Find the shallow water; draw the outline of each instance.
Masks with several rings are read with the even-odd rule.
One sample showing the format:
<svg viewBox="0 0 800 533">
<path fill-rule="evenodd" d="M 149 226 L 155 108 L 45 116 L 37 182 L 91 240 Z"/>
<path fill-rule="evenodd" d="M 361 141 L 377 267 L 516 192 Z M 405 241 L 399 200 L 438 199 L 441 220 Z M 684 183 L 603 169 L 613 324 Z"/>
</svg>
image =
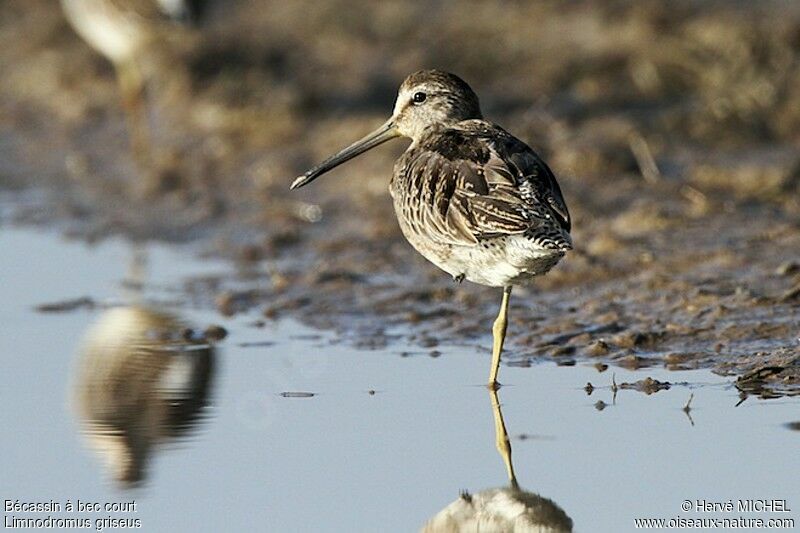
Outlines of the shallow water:
<svg viewBox="0 0 800 533">
<path fill-rule="evenodd" d="M 144 293 L 135 294 L 121 283 L 129 274 L 134 251 L 128 243 L 111 240 L 95 246 L 65 241 L 51 234 L 5 227 L 0 233 L 0 322 L 0 356 L 3 362 L 0 462 L 0 494 L 4 500 L 118 502 L 136 501 L 136 511 L 113 516 L 139 519 L 144 531 L 415 531 L 466 491 L 472 494 L 509 484 L 503 459 L 497 450 L 492 398 L 482 384 L 488 369 L 488 354 L 440 345 L 441 356 L 400 356 L 403 346 L 363 352 L 340 344 L 330 335 L 287 320 L 255 328 L 256 313 L 225 319 L 201 303 L 188 301 L 180 289 L 187 276 L 213 275 L 231 268 L 224 263 L 196 259 L 192 249 L 148 246 Z M 800 518 L 799 443 L 800 397 L 763 401 L 751 398 L 737 407 L 739 396 L 729 379 L 704 371 L 669 372 L 654 368 L 636 372 L 611 368 L 603 373 L 580 363 L 573 368 L 544 364 L 528 368 L 504 367 L 499 395 L 519 486 L 553 501 L 573 520 L 576 531 L 634 531 L 634 518 Z M 87 331 L 116 305 L 138 300 L 162 309 L 199 329 L 216 322 L 230 332 L 214 353 L 208 394 L 198 402 L 199 414 L 178 438 L 154 438 L 140 487 L 124 490 L 90 444 L 92 433 L 81 424 L 75 396 L 85 384 L 79 377 Z M 739 499 L 783 499 L 791 513 L 695 512 L 696 500 L 737 503 Z M 672 387 L 649 396 L 631 389 L 611 393 L 612 372 L 618 385 L 648 377 L 673 383 Z M 54 313 L 37 313 L 36 305 L 86 296 L 97 304 L 93 308 Z M 110 512 L 53 513 L 5 512 L 5 519 L 59 517 L 102 519 Z M 589 381 L 597 388 L 588 397 L 584 387 Z M 685 499 L 693 503 L 688 512 L 680 508 Z M 683 408 L 691 394 L 693 398 L 688 415 Z"/>
</svg>

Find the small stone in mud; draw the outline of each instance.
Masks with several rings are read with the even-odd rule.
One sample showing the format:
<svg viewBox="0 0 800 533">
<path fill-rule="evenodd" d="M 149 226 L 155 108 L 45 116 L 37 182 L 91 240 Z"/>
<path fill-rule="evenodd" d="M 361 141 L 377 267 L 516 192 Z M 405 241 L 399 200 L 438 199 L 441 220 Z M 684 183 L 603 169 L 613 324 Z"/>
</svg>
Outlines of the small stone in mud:
<svg viewBox="0 0 800 533">
<path fill-rule="evenodd" d="M 652 366 L 653 360 L 631 354 L 623 357 L 616 360 L 616 364 L 621 367 L 632 370 L 636 370 L 640 368 Z"/>
<path fill-rule="evenodd" d="M 558 346 L 552 350 L 551 355 L 554 357 L 566 356 L 574 354 L 576 350 L 574 346 Z"/>
<path fill-rule="evenodd" d="M 602 340 L 598 340 L 588 346 L 587 350 L 587 354 L 591 357 L 598 357 L 606 355 L 610 352 L 610 348 L 606 342 Z"/>
<path fill-rule="evenodd" d="M 93 299 L 89 297 L 81 297 L 78 298 L 43 304 L 38 305 L 34 308 L 38 312 L 44 313 L 55 312 L 66 312 L 75 310 L 81 308 L 91 309 L 95 307 L 95 303 Z"/>
<path fill-rule="evenodd" d="M 738 378 L 735 383 L 737 389 L 741 391 L 756 392 L 760 393 L 764 391 L 764 384 L 769 381 L 775 381 L 778 375 L 782 373 L 786 368 L 782 366 L 763 366 L 749 372 Z"/>
<path fill-rule="evenodd" d="M 278 395 L 285 398 L 309 398 L 314 397 L 317 393 L 307 392 L 282 392 Z"/>
<path fill-rule="evenodd" d="M 204 332 L 204 336 L 206 340 L 215 341 L 220 341 L 227 337 L 228 333 L 224 327 L 217 325 L 209 325 Z"/>
<path fill-rule="evenodd" d="M 422 347 L 429 347 L 427 348 L 439 346 L 438 345 L 439 343 L 438 339 L 428 336 L 421 338 L 419 342 Z"/>
<path fill-rule="evenodd" d="M 371 389 L 367 391 L 370 396 L 374 396 L 376 393 L 376 391 L 372 389 Z"/>
<path fill-rule="evenodd" d="M 599 411 L 600 411 L 604 410 L 607 406 L 608 404 L 601 400 L 598 400 L 594 405 L 595 409 Z"/>
<path fill-rule="evenodd" d="M 665 355 L 664 354 L 663 359 L 664 363 L 668 365 L 672 365 L 682 363 L 686 361 L 689 357 L 689 354 L 681 353 L 669 353 Z"/>
<path fill-rule="evenodd" d="M 566 342 L 572 345 L 581 346 L 585 345 L 591 342 L 591 335 L 588 331 L 580 334 L 573 337 Z"/>
<path fill-rule="evenodd" d="M 800 421 L 795 421 L 787 423 L 784 426 L 791 430 L 796 431 L 800 431 Z"/>
<path fill-rule="evenodd" d="M 216 297 L 215 302 L 218 311 L 224 316 L 232 316 L 235 312 L 235 297 L 233 293 L 228 291 L 220 294 Z"/>
<path fill-rule="evenodd" d="M 588 381 L 584 389 L 586 391 L 587 395 L 591 395 L 594 390 L 594 386 L 589 382 Z"/>
<path fill-rule="evenodd" d="M 663 361 L 668 367 L 670 366 L 685 365 L 678 368 L 696 368 L 697 362 L 708 354 L 701 352 L 672 352 L 663 356 Z"/>
<path fill-rule="evenodd" d="M 598 371 L 602 373 L 608 369 L 608 365 L 604 363 L 596 363 L 594 366 Z"/>
<path fill-rule="evenodd" d="M 652 394 L 661 390 L 669 390 L 672 385 L 668 382 L 662 382 L 649 377 L 646 378 L 633 383 L 623 383 L 619 384 L 619 389 L 636 390 L 644 393 L 648 395 Z"/>
<path fill-rule="evenodd" d="M 763 382 L 769 379 L 774 379 L 774 376 L 784 371 L 786 367 L 778 366 L 763 366 L 765 367 L 760 367 L 750 372 L 739 377 L 736 381 L 736 386 L 739 387 L 754 384 L 763 384 Z"/>
<path fill-rule="evenodd" d="M 433 350 L 429 352 L 429 356 L 433 358 L 437 358 L 441 356 L 442 354 L 442 352 L 438 350 Z"/>
<path fill-rule="evenodd" d="M 627 331 L 614 336 L 612 340 L 613 343 L 623 348 L 631 349 L 636 347 L 649 346 L 654 345 L 660 336 L 660 334 L 653 332 Z"/>
</svg>

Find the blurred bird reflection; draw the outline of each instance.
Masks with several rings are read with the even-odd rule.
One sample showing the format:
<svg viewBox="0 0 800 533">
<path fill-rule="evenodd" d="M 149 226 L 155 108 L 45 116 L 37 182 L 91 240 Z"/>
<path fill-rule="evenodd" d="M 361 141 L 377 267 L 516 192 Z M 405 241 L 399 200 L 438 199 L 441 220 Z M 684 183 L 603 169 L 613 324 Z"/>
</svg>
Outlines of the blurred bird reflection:
<svg viewBox="0 0 800 533">
<path fill-rule="evenodd" d="M 215 350 L 203 339 L 197 339 L 179 318 L 174 315 L 141 306 L 112 308 L 105 312 L 86 334 L 77 365 L 73 393 L 74 404 L 84 432 L 90 444 L 104 459 L 112 477 L 124 488 L 140 484 L 147 476 L 147 466 L 154 451 L 160 446 L 190 434 L 195 427 L 206 418 L 214 371 Z"/>
<path fill-rule="evenodd" d="M 497 448 L 506 466 L 509 482 L 507 487 L 488 489 L 472 494 L 464 491 L 460 497 L 431 518 L 421 530 L 426 533 L 480 532 L 484 533 L 517 532 L 563 533 L 572 531 L 572 520 L 555 502 L 531 492 L 521 489 L 517 481 L 512 461 L 511 448 L 496 390 L 489 390 L 495 424 Z"/>
</svg>

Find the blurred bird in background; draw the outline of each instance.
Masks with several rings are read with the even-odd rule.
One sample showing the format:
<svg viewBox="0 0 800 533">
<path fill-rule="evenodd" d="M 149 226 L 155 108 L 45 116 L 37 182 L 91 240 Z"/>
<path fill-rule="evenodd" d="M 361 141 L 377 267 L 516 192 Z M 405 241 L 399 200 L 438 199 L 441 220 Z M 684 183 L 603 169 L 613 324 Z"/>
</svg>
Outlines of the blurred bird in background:
<svg viewBox="0 0 800 533">
<path fill-rule="evenodd" d="M 205 5 L 202 0 L 61 0 L 61 5 L 68 21 L 79 35 L 93 48 L 111 61 L 114 66 L 128 123 L 131 146 L 135 160 L 145 168 L 151 163 L 151 142 L 145 98 L 146 77 L 142 62 L 152 45 L 159 41 L 159 37 L 174 29 L 175 22 L 184 25 L 198 21 Z"/>
</svg>

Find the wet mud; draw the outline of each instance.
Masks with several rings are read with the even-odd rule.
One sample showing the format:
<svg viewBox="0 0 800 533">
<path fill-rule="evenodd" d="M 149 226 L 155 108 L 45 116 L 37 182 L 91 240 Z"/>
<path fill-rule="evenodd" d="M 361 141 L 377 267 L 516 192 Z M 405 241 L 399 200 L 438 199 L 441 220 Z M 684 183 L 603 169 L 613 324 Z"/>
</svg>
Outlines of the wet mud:
<svg viewBox="0 0 800 533">
<path fill-rule="evenodd" d="M 409 71 L 433 66 L 457 72 L 475 87 L 487 116 L 536 148 L 555 170 L 573 216 L 575 250 L 548 275 L 512 294 L 506 364 L 525 366 L 545 358 L 566 365 L 584 361 L 633 369 L 661 366 L 676 370 L 706 367 L 733 377 L 744 395 L 800 394 L 800 6 L 790 2 L 548 2 L 509 4 L 499 2 L 408 4 L 339 1 L 327 3 L 214 2 L 200 31 L 168 35 L 149 55 L 148 106 L 157 148 L 149 168 L 140 168 L 128 152 L 124 119 L 111 66 L 76 37 L 50 1 L 6 0 L 0 7 L 0 223 L 51 226 L 88 241 L 120 234 L 137 241 L 193 241 L 203 255 L 230 259 L 229 273 L 186 279 L 180 291 L 224 316 L 249 313 L 255 329 L 282 317 L 338 332 L 337 338 L 360 348 L 395 347 L 401 354 L 438 356 L 437 346 L 448 343 L 487 353 L 501 291 L 454 282 L 416 254 L 400 235 L 387 190 L 393 161 L 404 147 L 402 142 L 375 150 L 300 191 L 287 191 L 294 177 L 326 155 L 367 132 L 389 115 L 397 85 Z M 42 312 L 92 306 L 91 295 L 75 295 L 77 299 L 44 306 Z"/>
</svg>

